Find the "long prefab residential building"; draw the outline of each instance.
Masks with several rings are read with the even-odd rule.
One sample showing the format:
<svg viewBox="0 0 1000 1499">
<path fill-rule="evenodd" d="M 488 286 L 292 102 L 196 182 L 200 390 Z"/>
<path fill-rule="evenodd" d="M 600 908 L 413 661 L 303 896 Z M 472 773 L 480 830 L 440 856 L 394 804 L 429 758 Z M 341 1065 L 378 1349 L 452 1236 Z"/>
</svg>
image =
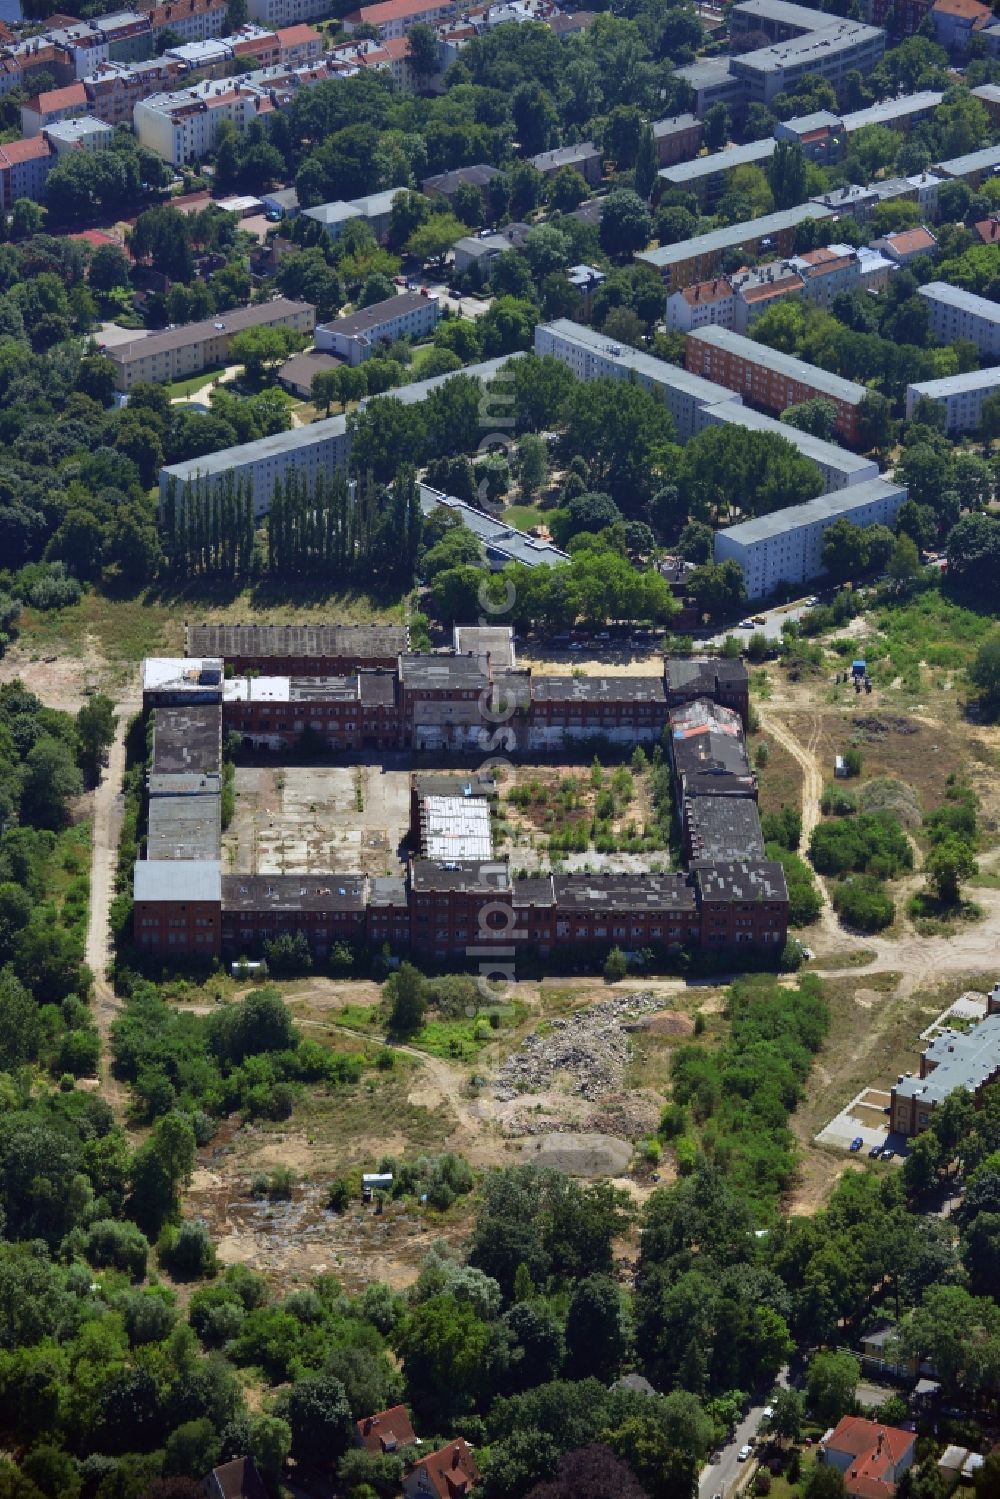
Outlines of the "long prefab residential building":
<svg viewBox="0 0 1000 1499">
<path fill-rule="evenodd" d="M 748 221 L 721 227 L 674 244 L 665 245 L 637 254 L 635 259 L 656 269 L 664 279 L 669 292 L 715 275 L 722 267 L 723 256 L 730 250 L 744 250 L 755 254 L 769 250 L 777 257 L 793 253 L 796 229 L 806 221 L 827 219 L 833 216 L 835 210 L 824 204 L 809 202 L 790 209 L 782 210 Z"/>
<path fill-rule="evenodd" d="M 930 331 L 942 342 L 950 343 L 960 338 L 969 339 L 975 343 L 980 355 L 993 361 L 1000 359 L 1000 305 L 983 297 L 937 280 L 918 288 L 918 294 L 925 299 L 928 307 Z"/>
<path fill-rule="evenodd" d="M 706 410 L 721 402 L 739 406 L 741 398 L 734 391 L 704 379 L 691 372 L 610 338 L 592 328 L 564 319 L 557 319 L 550 323 L 537 325 L 535 331 L 535 352 L 540 355 L 550 355 L 568 366 L 578 380 L 586 382 L 600 378 L 635 381 L 646 389 L 660 394 L 671 413 L 681 442 L 687 441 L 707 426 Z"/>
<path fill-rule="evenodd" d="M 127 392 L 138 382 L 164 383 L 184 378 L 227 361 L 231 339 L 239 333 L 261 327 L 285 327 L 302 334 L 311 332 L 315 325 L 315 309 L 312 304 L 279 298 L 263 303 L 229 310 L 213 318 L 164 330 L 105 351 L 113 367 L 117 391 Z"/>
<path fill-rule="evenodd" d="M 829 400 L 836 413 L 835 432 L 838 437 L 853 445 L 859 441 L 859 410 L 868 392 L 866 387 L 725 328 L 712 325 L 691 331 L 687 335 L 685 353 L 687 368 L 695 374 L 736 391 L 751 404 L 779 414 L 793 405 L 815 398 Z"/>
<path fill-rule="evenodd" d="M 927 399 L 942 407 L 945 414 L 945 433 L 951 435 L 974 431 L 981 425 L 983 400 L 1000 389 L 1000 365 L 980 370 L 970 371 L 949 377 L 907 385 L 906 414 L 908 420 L 912 418 L 915 406 L 922 399 Z"/>
<path fill-rule="evenodd" d="M 823 574 L 822 550 L 824 533 L 833 522 L 844 519 L 861 528 L 876 524 L 891 525 L 907 495 L 906 487 L 879 478 L 817 497 L 802 505 L 790 507 L 731 526 L 715 534 L 715 562 L 735 561 L 741 568 L 749 598 L 762 598 L 772 593 L 782 584 L 803 584 Z"/>
<path fill-rule="evenodd" d="M 161 506 L 171 493 L 179 504 L 187 493 L 208 492 L 232 483 L 249 485 L 256 519 L 269 512 L 275 485 L 294 472 L 309 485 L 348 467 L 351 449 L 351 435 L 346 416 L 340 415 L 161 468 L 159 479 Z M 433 390 L 459 375 L 474 376 L 487 383 L 493 380 L 510 360 L 519 357 L 517 353 L 486 361 L 446 375 L 432 377 L 367 399 L 360 404 L 362 410 L 373 400 L 396 399 L 408 404 L 421 401 Z M 495 416 L 491 402 L 483 407 L 489 417 Z"/>
<path fill-rule="evenodd" d="M 816 464 L 828 489 L 835 490 L 861 484 L 878 477 L 878 465 L 871 460 L 744 405 L 720 404 L 705 409 L 707 425 L 736 425 L 748 430 L 773 433 L 790 443 L 804 456 Z"/>
</svg>

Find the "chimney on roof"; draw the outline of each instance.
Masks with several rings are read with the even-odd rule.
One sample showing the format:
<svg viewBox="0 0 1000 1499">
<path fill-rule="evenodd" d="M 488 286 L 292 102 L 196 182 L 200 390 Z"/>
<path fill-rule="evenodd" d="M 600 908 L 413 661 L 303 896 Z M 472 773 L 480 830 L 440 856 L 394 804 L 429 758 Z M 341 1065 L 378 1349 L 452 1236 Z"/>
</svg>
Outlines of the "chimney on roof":
<svg viewBox="0 0 1000 1499">
<path fill-rule="evenodd" d="M 453 1451 L 452 1458 L 452 1467 L 455 1468 L 459 1467 L 461 1453 L 460 1452 L 460 1448 L 456 1445 Z"/>
</svg>

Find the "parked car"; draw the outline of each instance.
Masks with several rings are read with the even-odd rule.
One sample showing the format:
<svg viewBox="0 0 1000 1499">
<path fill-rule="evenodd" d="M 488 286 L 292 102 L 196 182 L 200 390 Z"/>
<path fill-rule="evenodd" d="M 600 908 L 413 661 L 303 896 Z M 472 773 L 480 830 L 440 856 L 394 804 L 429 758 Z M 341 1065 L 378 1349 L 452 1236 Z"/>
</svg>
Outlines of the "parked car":
<svg viewBox="0 0 1000 1499">
<path fill-rule="evenodd" d="M 868 1151 L 869 1158 L 876 1159 L 880 1158 L 882 1151 L 882 1146 L 879 1144 L 875 1144 Z"/>
<path fill-rule="evenodd" d="M 740 621 L 738 628 L 742 629 L 753 630 L 754 626 L 753 620 L 748 618 Z"/>
<path fill-rule="evenodd" d="M 767 622 L 767 617 L 763 614 L 757 614 L 753 616 L 753 623 L 760 625 L 765 625 Z"/>
<path fill-rule="evenodd" d="M 749 1444 L 744 1444 L 739 1450 L 737 1454 L 737 1461 L 742 1462 L 746 1461 L 751 1456 L 752 1448 Z"/>
<path fill-rule="evenodd" d="M 864 1142 L 862 1136 L 857 1136 L 851 1141 L 850 1150 L 853 1153 L 857 1153 L 862 1149 Z"/>
<path fill-rule="evenodd" d="M 818 596 L 813 595 L 806 598 L 805 603 L 805 607 L 814 607 L 818 605 L 820 601 Z"/>
<path fill-rule="evenodd" d="M 895 1157 L 895 1151 L 889 1147 L 884 1147 L 881 1156 L 882 1160 L 887 1161 L 892 1161 Z"/>
</svg>

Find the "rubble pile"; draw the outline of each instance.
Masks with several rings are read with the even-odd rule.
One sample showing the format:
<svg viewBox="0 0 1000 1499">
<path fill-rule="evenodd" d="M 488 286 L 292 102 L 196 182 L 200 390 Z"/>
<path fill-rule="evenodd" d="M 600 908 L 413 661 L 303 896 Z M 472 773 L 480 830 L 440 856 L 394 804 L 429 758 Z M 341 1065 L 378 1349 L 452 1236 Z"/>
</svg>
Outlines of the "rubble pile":
<svg viewBox="0 0 1000 1499">
<path fill-rule="evenodd" d="M 508 1058 L 498 1070 L 494 1082 L 494 1097 L 504 1103 L 524 1094 L 568 1080 L 571 1092 L 593 1102 L 620 1088 L 630 1053 L 629 1030 L 641 1016 L 662 1008 L 662 997 L 650 994 L 636 993 L 611 998 L 570 1016 L 552 1021 L 528 1037 L 522 1047 Z"/>
</svg>

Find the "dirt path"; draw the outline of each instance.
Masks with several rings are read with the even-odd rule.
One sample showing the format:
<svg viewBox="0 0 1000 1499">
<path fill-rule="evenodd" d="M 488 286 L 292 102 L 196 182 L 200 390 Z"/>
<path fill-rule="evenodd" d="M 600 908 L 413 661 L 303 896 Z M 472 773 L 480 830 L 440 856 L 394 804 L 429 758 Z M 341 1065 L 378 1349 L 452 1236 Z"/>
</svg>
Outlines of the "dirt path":
<svg viewBox="0 0 1000 1499">
<path fill-rule="evenodd" d="M 100 1077 L 102 1090 L 119 1118 L 124 1112 L 126 1101 L 125 1091 L 112 1077 L 110 1069 L 110 1030 L 121 1005 L 108 978 L 112 945 L 110 925 L 110 909 L 122 816 L 122 785 L 125 767 L 125 737 L 129 721 L 139 706 L 138 699 L 131 695 L 115 704 L 118 717 L 115 739 L 109 751 L 109 762 L 93 795 L 93 822 L 89 920 L 85 950 L 85 960 L 93 975 L 95 1020 L 101 1039 Z"/>
</svg>

